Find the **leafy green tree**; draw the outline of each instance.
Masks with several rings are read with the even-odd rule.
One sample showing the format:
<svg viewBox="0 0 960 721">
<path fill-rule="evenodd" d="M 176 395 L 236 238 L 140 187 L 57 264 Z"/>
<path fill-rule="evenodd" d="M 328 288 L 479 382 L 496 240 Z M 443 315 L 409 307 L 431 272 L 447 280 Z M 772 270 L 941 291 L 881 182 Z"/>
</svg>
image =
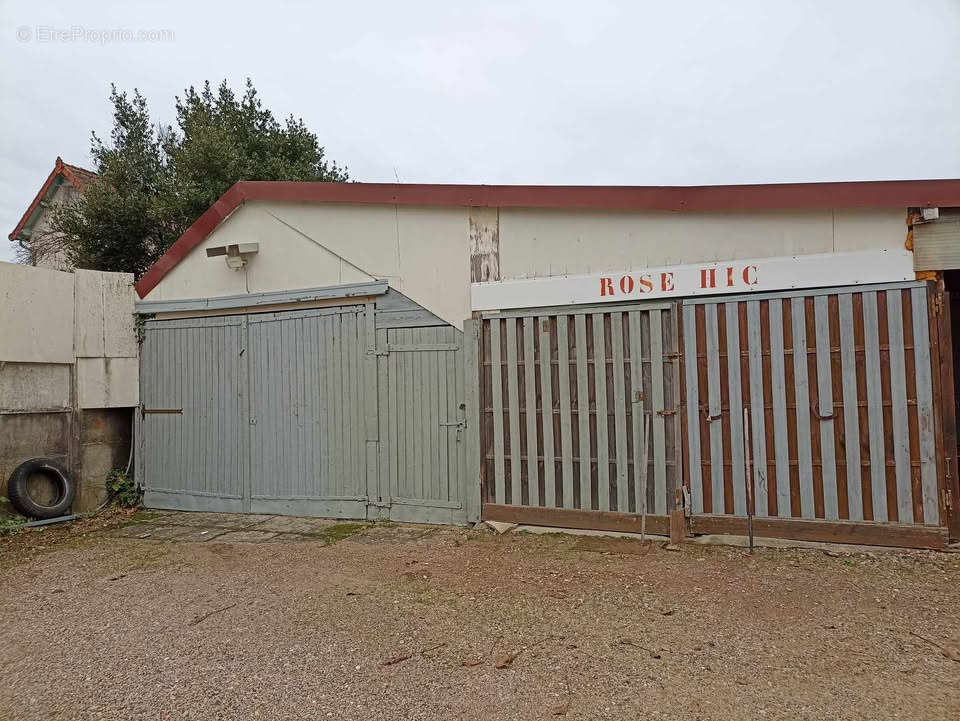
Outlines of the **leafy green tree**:
<svg viewBox="0 0 960 721">
<path fill-rule="evenodd" d="M 60 235 L 71 265 L 83 268 L 131 272 L 139 276 L 211 205 L 238 180 L 276 180 L 348 182 L 347 170 L 327 160 L 315 134 L 292 115 L 282 124 L 263 105 L 250 79 L 239 98 L 224 80 L 215 92 L 208 81 L 199 92 L 192 86 L 175 99 L 176 128 L 152 123 L 145 98 L 135 89 L 132 97 L 112 86 L 110 100 L 114 109 L 114 124 L 107 144 L 93 133 L 91 150 L 99 180 L 87 188 L 83 195 L 54 209 L 51 229 Z"/>
</svg>

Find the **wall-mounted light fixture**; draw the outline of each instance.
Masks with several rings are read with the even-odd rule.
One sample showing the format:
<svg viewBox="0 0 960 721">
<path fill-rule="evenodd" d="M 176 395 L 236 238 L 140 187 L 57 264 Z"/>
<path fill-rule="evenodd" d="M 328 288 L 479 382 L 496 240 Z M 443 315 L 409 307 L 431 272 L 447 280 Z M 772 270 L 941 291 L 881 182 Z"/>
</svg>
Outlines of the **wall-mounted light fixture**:
<svg viewBox="0 0 960 721">
<path fill-rule="evenodd" d="M 244 267 L 247 263 L 250 257 L 258 253 L 259 247 L 259 243 L 243 243 L 207 248 L 206 251 L 207 257 L 216 257 L 225 256 L 226 263 L 228 267 L 234 270 L 238 270 Z"/>
</svg>

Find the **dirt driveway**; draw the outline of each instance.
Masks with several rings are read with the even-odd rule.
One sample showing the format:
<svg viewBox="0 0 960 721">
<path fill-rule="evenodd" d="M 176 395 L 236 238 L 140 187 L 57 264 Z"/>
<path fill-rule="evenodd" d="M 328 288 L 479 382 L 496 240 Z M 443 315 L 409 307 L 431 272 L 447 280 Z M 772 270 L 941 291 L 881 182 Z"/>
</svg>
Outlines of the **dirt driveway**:
<svg viewBox="0 0 960 721">
<path fill-rule="evenodd" d="M 625 540 L 508 534 L 407 526 L 310 526 L 260 530 L 186 516 L 153 518 L 122 529 L 78 527 L 0 543 L 0 718 L 9 719 L 462 719 L 960 719 L 960 665 L 934 645 L 960 642 L 960 554 L 909 553 L 830 556 L 814 551 L 764 550 L 750 558 L 738 548 L 686 546 L 678 552 Z"/>
</svg>

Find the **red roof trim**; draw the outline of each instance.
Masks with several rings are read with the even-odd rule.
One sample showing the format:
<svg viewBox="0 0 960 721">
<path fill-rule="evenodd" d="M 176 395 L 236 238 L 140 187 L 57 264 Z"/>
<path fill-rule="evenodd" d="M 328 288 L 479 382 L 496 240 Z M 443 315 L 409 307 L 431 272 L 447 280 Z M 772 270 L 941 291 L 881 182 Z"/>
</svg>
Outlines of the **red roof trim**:
<svg viewBox="0 0 960 721">
<path fill-rule="evenodd" d="M 16 241 L 32 215 L 46 196 L 57 177 L 62 176 L 76 188 L 82 191 L 84 184 L 73 171 L 76 166 L 69 166 L 58 156 L 53 169 L 13 231 L 8 236 L 9 241 Z M 92 175 L 96 175 L 90 171 L 84 171 Z M 82 171 L 82 168 L 75 168 Z"/>
<path fill-rule="evenodd" d="M 960 206 L 960 179 L 926 180 L 707 186 L 520 186 L 240 181 L 233 186 L 184 233 L 136 284 L 137 293 L 144 298 L 175 265 L 210 234 L 218 224 L 245 201 L 321 203 L 349 203 L 391 205 L 511 207 L 622 210 L 684 211 L 730 211 L 829 208 L 911 207 Z"/>
</svg>

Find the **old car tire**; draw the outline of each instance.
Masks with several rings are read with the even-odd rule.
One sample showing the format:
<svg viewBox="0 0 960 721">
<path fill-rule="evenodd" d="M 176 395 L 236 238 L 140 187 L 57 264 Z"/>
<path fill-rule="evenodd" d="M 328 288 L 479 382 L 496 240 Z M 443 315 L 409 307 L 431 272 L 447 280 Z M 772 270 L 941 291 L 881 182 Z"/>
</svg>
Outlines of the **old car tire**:
<svg viewBox="0 0 960 721">
<path fill-rule="evenodd" d="M 71 479 L 68 471 L 57 461 L 45 458 L 36 458 L 24 462 L 15 469 L 8 482 L 8 497 L 15 509 L 25 516 L 37 519 L 49 519 L 65 515 L 72 505 L 77 488 Z M 47 476 L 58 491 L 52 505 L 41 504 L 29 495 L 29 481 L 34 474 L 41 474 Z"/>
</svg>

